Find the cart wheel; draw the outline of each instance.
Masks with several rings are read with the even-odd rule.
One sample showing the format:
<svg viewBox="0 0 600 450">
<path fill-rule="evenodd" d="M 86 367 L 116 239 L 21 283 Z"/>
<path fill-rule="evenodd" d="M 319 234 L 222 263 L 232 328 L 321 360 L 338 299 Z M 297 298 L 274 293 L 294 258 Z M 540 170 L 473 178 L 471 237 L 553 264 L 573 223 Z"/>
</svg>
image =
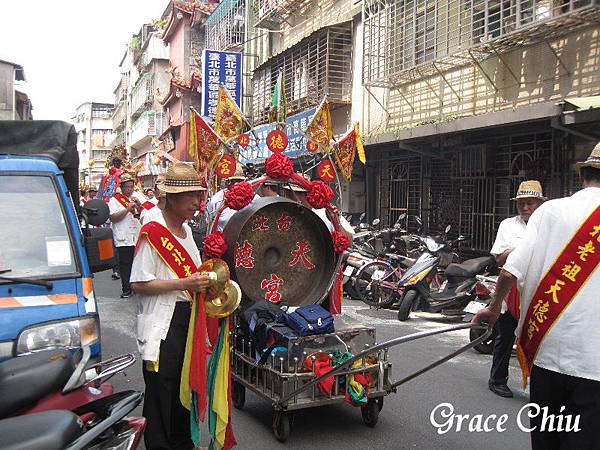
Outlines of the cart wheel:
<svg viewBox="0 0 600 450">
<path fill-rule="evenodd" d="M 233 380 L 232 393 L 232 399 L 234 407 L 239 410 L 243 409 L 245 402 L 245 387 L 241 384 Z"/>
<path fill-rule="evenodd" d="M 273 418 L 273 423 L 272 427 L 275 436 L 278 441 L 283 443 L 287 440 L 290 434 L 291 430 L 291 423 L 290 416 L 285 412 L 275 412 Z"/>
<path fill-rule="evenodd" d="M 361 411 L 363 420 L 366 425 L 372 428 L 376 426 L 378 419 L 380 409 L 379 406 L 379 402 L 375 399 L 369 399 L 366 405 L 361 407 Z"/>
<path fill-rule="evenodd" d="M 378 410 L 381 411 L 383 407 L 384 403 L 384 398 L 383 396 L 378 398 L 377 399 Z"/>
</svg>

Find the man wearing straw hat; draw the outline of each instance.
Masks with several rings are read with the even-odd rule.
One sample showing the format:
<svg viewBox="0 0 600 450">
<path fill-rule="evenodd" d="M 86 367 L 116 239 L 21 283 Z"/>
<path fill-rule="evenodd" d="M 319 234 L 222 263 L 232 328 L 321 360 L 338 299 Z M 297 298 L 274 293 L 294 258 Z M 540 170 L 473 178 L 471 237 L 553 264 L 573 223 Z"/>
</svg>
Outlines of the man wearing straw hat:
<svg viewBox="0 0 600 450">
<path fill-rule="evenodd" d="M 499 317 L 502 304 L 514 282 L 518 282 L 520 294 L 520 315 L 517 331 L 517 353 L 523 373 L 524 385 L 531 377 L 530 400 L 535 406 L 529 411 L 532 449 L 600 449 L 600 359 L 597 352 L 600 347 L 600 328 L 597 323 L 600 316 L 600 271 L 596 270 L 600 264 L 600 144 L 595 147 L 587 160 L 576 164 L 584 188 L 570 197 L 548 201 L 541 205 L 530 218 L 524 238 L 508 257 L 499 277 L 495 297 L 488 307 L 482 310 L 474 317 L 473 322 L 488 321 L 491 327 Z M 552 424 L 547 419 L 550 414 L 556 417 Z"/>
<path fill-rule="evenodd" d="M 500 224 L 494 244 L 490 252 L 495 257 L 499 267 L 503 266 L 508 256 L 523 238 L 528 220 L 536 209 L 547 199 L 543 195 L 541 185 L 537 180 L 530 180 L 520 183 L 516 196 L 512 200 L 516 202 L 518 215 L 503 220 Z M 504 397 L 512 397 L 513 393 L 507 386 L 510 359 L 515 339 L 515 332 L 519 315 L 518 310 L 519 295 L 515 284 L 513 285 L 506 301 L 503 305 L 503 311 L 498 320 L 497 325 L 498 335 L 494 343 L 493 360 L 488 385 L 490 390 L 497 395 Z"/>
<path fill-rule="evenodd" d="M 191 163 L 175 162 L 170 164 L 160 190 L 167 195 L 164 211 L 143 227 L 136 248 L 131 277 L 132 286 L 139 298 L 137 322 L 137 338 L 139 350 L 144 361 L 143 374 L 146 387 L 143 413 L 147 420 L 145 442 L 147 450 L 160 449 L 193 449 L 190 431 L 190 413 L 180 402 L 180 382 L 191 311 L 190 301 L 197 292 L 205 292 L 209 282 L 209 277 L 196 272 L 201 263 L 200 255 L 193 239 L 191 228 L 184 222 L 191 219 L 197 211 L 205 191 L 199 175 Z"/>
<path fill-rule="evenodd" d="M 119 179 L 121 192 L 115 194 L 110 199 L 108 204 L 110 213 L 110 220 L 112 224 L 114 242 L 117 251 L 122 288 L 121 298 L 129 298 L 132 294 L 129 278 L 131 271 L 131 266 L 133 259 L 135 244 L 138 237 L 140 226 L 139 220 L 134 216 L 141 204 L 134 196 L 134 188 L 135 180 L 134 175 L 124 172 Z"/>
</svg>

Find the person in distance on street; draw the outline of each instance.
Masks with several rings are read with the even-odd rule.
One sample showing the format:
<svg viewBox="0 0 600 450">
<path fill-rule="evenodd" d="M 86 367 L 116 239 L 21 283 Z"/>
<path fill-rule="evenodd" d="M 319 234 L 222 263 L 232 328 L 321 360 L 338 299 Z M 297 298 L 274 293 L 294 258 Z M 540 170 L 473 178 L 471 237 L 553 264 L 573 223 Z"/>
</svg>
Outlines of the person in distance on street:
<svg viewBox="0 0 600 450">
<path fill-rule="evenodd" d="M 502 304 L 514 283 L 518 282 L 520 294 L 520 315 L 517 330 L 517 353 L 525 384 L 531 378 L 530 401 L 540 407 L 539 413 L 530 416 L 531 440 L 533 450 L 575 449 L 587 450 L 600 449 L 600 359 L 598 355 L 600 336 L 599 317 L 600 267 L 600 145 L 598 143 L 587 160 L 575 164 L 584 188 L 569 197 L 544 202 L 529 219 L 523 239 L 509 255 L 498 279 L 495 296 L 490 305 L 477 313 L 472 323 L 488 322 L 492 327 L 500 316 Z M 571 429 L 556 430 L 556 424 L 549 427 L 544 418 L 549 416 L 564 418 L 570 416 Z"/>
<path fill-rule="evenodd" d="M 507 385 L 510 359 L 515 339 L 515 334 L 519 313 L 518 305 L 519 301 L 519 293 L 515 283 L 511 289 L 506 301 L 502 306 L 503 311 L 498 320 L 497 325 L 498 334 L 494 342 L 493 359 L 488 385 L 490 390 L 501 397 L 512 397 L 513 393 Z M 499 267 L 503 266 L 508 256 L 523 238 L 528 220 L 534 212 L 546 199 L 543 195 L 541 185 L 538 181 L 530 180 L 521 183 L 516 195 L 513 199 L 516 203 L 518 215 L 504 220 L 500 223 L 495 241 L 490 253 L 494 256 Z"/>
<path fill-rule="evenodd" d="M 120 182 L 121 192 L 114 195 L 110 199 L 108 204 L 110 213 L 110 220 L 112 224 L 114 242 L 117 250 L 122 289 L 121 298 L 127 298 L 131 296 L 131 290 L 129 278 L 133 259 L 135 244 L 138 237 L 140 226 L 139 220 L 134 215 L 140 206 L 140 202 L 133 196 L 135 179 L 130 173 L 123 173 L 120 178 Z"/>
</svg>

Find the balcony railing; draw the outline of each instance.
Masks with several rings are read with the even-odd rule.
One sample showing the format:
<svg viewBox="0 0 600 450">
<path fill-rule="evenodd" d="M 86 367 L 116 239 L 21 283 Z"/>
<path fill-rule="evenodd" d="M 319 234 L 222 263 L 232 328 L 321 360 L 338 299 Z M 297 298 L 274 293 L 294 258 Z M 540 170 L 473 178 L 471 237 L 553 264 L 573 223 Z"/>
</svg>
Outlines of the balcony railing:
<svg viewBox="0 0 600 450">
<path fill-rule="evenodd" d="M 134 123 L 132 126 L 129 138 L 129 145 L 134 147 L 137 146 L 141 146 L 148 142 L 155 136 L 159 136 L 162 134 L 163 126 L 163 113 L 155 111 L 145 111 Z"/>
<path fill-rule="evenodd" d="M 253 118 L 257 123 L 267 122 L 274 83 L 277 79 L 280 69 L 283 73 L 287 100 L 287 112 L 291 115 L 317 105 L 326 94 L 331 104 L 347 104 L 351 103 L 352 77 L 352 51 L 353 31 L 351 21 L 342 24 L 326 27 L 282 53 L 272 58 L 256 69 L 253 78 Z"/>
<path fill-rule="evenodd" d="M 442 70 L 484 60 L 488 57 L 506 52 L 512 49 L 558 38 L 575 30 L 600 21 L 600 6 L 597 0 L 400 0 L 391 2 L 386 0 L 364 0 L 363 5 L 364 29 L 363 38 L 364 50 L 363 80 L 368 85 L 387 87 L 397 87 L 415 80 L 438 74 Z"/>
<path fill-rule="evenodd" d="M 91 155 L 92 159 L 98 162 L 102 161 L 106 161 L 106 159 L 110 153 L 112 149 L 103 149 L 101 150 L 93 150 L 91 151 Z"/>
<path fill-rule="evenodd" d="M 131 113 L 132 119 L 140 115 L 150 104 L 151 106 L 154 96 L 154 77 L 152 73 L 146 73 L 140 77 L 136 85 L 133 89 L 131 95 Z"/>
<path fill-rule="evenodd" d="M 310 0 L 255 0 L 256 22 L 256 27 L 274 30 L 279 29 L 281 24 L 294 12 L 300 12 L 306 5 L 310 3 Z"/>
<path fill-rule="evenodd" d="M 242 0 L 223 0 L 205 22 L 206 34 L 206 47 L 215 50 L 232 50 L 239 49 L 243 44 L 245 40 L 245 6 L 246 2 Z"/>
<path fill-rule="evenodd" d="M 124 129 L 127 112 L 127 102 L 123 99 L 116 107 L 114 111 L 112 116 L 113 126 L 113 131 L 117 132 Z"/>
</svg>

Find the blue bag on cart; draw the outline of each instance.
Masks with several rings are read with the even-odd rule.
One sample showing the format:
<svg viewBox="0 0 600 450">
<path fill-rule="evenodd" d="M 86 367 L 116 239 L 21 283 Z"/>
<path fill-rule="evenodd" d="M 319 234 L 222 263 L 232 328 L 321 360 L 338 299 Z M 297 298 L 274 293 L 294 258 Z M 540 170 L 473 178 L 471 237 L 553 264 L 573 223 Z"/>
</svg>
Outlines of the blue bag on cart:
<svg viewBox="0 0 600 450">
<path fill-rule="evenodd" d="M 292 312 L 284 314 L 279 317 L 279 321 L 284 323 L 293 330 L 300 336 L 305 336 L 332 333 L 335 331 L 334 324 L 334 317 L 325 309 L 319 305 L 305 305 L 297 308 Z"/>
</svg>

